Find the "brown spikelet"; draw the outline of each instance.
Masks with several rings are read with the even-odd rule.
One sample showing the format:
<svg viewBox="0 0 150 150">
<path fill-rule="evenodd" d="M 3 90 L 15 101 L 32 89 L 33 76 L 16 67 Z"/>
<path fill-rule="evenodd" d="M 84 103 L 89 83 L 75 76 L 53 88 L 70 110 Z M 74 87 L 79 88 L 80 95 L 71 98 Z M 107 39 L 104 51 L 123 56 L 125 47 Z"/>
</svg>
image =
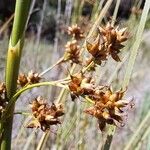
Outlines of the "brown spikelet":
<svg viewBox="0 0 150 150">
<path fill-rule="evenodd" d="M 28 83 L 27 76 L 25 74 L 21 73 L 22 74 L 19 74 L 17 82 L 19 86 L 20 85 L 22 87 L 23 87 Z"/>
<path fill-rule="evenodd" d="M 83 32 L 80 27 L 76 24 L 74 25 L 73 25 L 69 27 L 68 26 L 68 30 L 67 28 L 68 35 L 72 35 L 74 38 L 78 40 L 79 39 L 84 38 Z"/>
<path fill-rule="evenodd" d="M 96 40 L 95 40 L 93 44 L 92 44 L 88 42 L 86 42 L 86 47 L 88 51 L 93 57 L 94 62 L 99 65 L 101 65 L 102 61 L 108 60 L 107 59 L 107 52 L 105 46 L 105 45 L 100 43 L 100 36 L 98 36 Z"/>
<path fill-rule="evenodd" d="M 121 109 L 127 106 L 129 102 L 125 100 L 122 100 L 123 96 L 125 91 L 119 90 L 121 91 L 113 92 L 109 87 L 104 89 L 98 90 L 100 91 L 95 90 L 95 97 L 93 96 L 92 98 L 96 98 L 96 100 L 93 99 L 94 102 L 95 100 L 94 106 L 91 107 L 86 109 L 85 112 L 86 113 L 91 115 L 97 118 L 98 119 L 99 127 L 101 131 L 105 128 L 106 124 L 116 124 L 115 122 L 123 123 L 123 119 L 122 116 L 123 110 Z"/>
<path fill-rule="evenodd" d="M 38 83 L 39 82 L 41 78 L 38 73 L 34 72 L 31 70 L 28 74 L 27 78 L 28 82 L 28 83 L 35 84 L 33 83 Z"/>
<path fill-rule="evenodd" d="M 31 106 L 32 112 L 34 119 L 26 126 L 29 128 L 40 128 L 44 131 L 49 130 L 51 125 L 54 125 L 61 124 L 60 120 L 59 119 L 60 116 L 64 115 L 64 110 L 62 104 L 55 105 L 54 102 L 51 106 L 46 103 L 46 101 L 40 96 L 33 100 L 33 101 L 30 106 Z"/>
<path fill-rule="evenodd" d="M 74 40 L 67 42 L 67 44 L 65 46 L 65 47 L 64 61 L 69 61 L 70 59 L 71 63 L 74 63 L 79 64 L 80 62 L 80 47 L 77 42 L 76 40 Z"/>
<path fill-rule="evenodd" d="M 116 27 L 116 28 L 109 23 L 105 26 L 107 27 L 99 27 L 98 30 L 99 28 L 99 32 L 102 37 L 104 41 L 105 47 L 107 50 L 108 54 L 110 54 L 113 59 L 118 62 L 119 60 L 120 62 L 120 59 L 118 55 L 123 47 L 124 47 L 123 42 L 124 42 L 128 39 L 128 35 L 126 31 L 126 28 L 120 29 L 118 28 L 120 27 Z"/>
<path fill-rule="evenodd" d="M 85 77 L 82 73 L 78 73 L 78 74 L 71 76 L 71 80 L 68 85 L 69 88 L 72 95 L 73 100 L 74 98 L 73 94 L 74 95 L 78 97 L 79 96 L 91 94 L 93 93 L 94 86 L 92 81 L 91 78 Z"/>
</svg>

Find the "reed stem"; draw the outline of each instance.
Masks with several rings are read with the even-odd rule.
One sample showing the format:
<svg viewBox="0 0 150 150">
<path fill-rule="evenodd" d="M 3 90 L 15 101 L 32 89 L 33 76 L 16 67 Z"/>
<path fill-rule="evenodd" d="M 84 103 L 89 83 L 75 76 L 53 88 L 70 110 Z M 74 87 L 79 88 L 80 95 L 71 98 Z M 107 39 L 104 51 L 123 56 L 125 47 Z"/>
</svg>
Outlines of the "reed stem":
<svg viewBox="0 0 150 150">
<path fill-rule="evenodd" d="M 8 103 L 12 96 L 15 94 L 17 86 L 17 81 L 19 69 L 20 62 L 22 49 L 23 47 L 24 40 L 23 40 L 25 28 L 26 23 L 30 6 L 30 1 L 32 0 L 16 0 L 15 13 L 14 19 L 12 32 L 9 43 L 7 58 L 6 73 L 6 81 L 7 97 Z M 9 116 L 11 116 L 1 123 L 2 133 L 1 150 L 10 150 L 11 148 L 11 137 L 12 131 L 13 117 L 14 105 L 10 108 Z"/>
</svg>

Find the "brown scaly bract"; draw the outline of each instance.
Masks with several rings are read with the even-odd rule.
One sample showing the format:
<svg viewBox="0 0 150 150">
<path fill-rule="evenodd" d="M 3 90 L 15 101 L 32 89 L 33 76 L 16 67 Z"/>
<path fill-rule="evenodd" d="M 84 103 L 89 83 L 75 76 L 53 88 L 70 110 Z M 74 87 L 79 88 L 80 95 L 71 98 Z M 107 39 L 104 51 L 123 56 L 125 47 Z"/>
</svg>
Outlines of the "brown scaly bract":
<svg viewBox="0 0 150 150">
<path fill-rule="evenodd" d="M 99 90 L 95 92 L 97 98 L 91 100 L 95 101 L 94 106 L 91 107 L 85 110 L 86 113 L 91 115 L 97 118 L 98 119 L 99 127 L 101 131 L 105 129 L 106 124 L 109 124 L 116 125 L 116 122 L 122 123 L 123 121 L 122 115 L 123 111 L 122 108 L 126 107 L 129 102 L 125 100 L 122 100 L 123 96 L 125 91 L 119 90 L 121 91 L 114 92 L 109 88 L 105 88 L 105 90 Z"/>
<path fill-rule="evenodd" d="M 20 85 L 22 87 L 24 87 L 28 82 L 27 78 L 25 74 L 21 73 L 22 74 L 19 74 L 17 82 L 19 86 Z"/>
<path fill-rule="evenodd" d="M 120 50 L 125 46 L 122 43 L 126 41 L 128 38 L 127 31 L 126 33 L 126 28 L 120 29 L 118 28 L 120 27 L 116 27 L 116 28 L 109 23 L 105 26 L 107 27 L 101 27 L 97 28 L 99 29 L 99 32 L 102 37 L 104 41 L 105 46 L 107 49 L 108 54 L 111 55 L 112 58 L 116 61 L 120 61 L 120 59 L 118 55 L 120 52 Z"/>
<path fill-rule="evenodd" d="M 26 77 L 26 75 L 22 73 L 18 76 L 18 81 L 17 79 L 18 86 L 19 84 L 22 88 L 23 87 L 28 84 L 32 84 L 39 83 L 39 82 L 41 79 L 41 78 L 38 73 L 31 71 L 30 71 Z"/>
<path fill-rule="evenodd" d="M 63 106 L 61 104 L 55 105 L 54 102 L 51 106 L 47 104 L 43 98 L 39 96 L 40 97 L 35 98 L 31 104 L 32 114 L 33 116 L 33 120 L 26 126 L 29 128 L 40 128 L 44 131 L 49 130 L 51 125 L 54 125 L 61 124 L 60 120 L 59 119 L 60 116 L 64 115 L 64 113 Z"/>
<path fill-rule="evenodd" d="M 69 88 L 71 93 L 72 99 L 73 101 L 75 98 L 76 97 L 84 95 L 87 95 L 93 93 L 93 91 L 94 85 L 92 80 L 90 79 L 92 78 L 89 78 L 85 77 L 82 73 L 78 73 L 75 75 L 71 76 L 71 80 L 68 85 Z"/>
<path fill-rule="evenodd" d="M 120 29 L 117 26 L 116 28 L 109 23 L 105 26 L 107 27 L 100 27 L 98 28 L 99 32 L 97 37 L 94 43 L 89 43 L 87 40 L 86 45 L 86 47 L 88 51 L 92 56 L 92 60 L 90 57 L 90 61 L 94 61 L 95 64 L 100 65 L 101 65 L 102 62 L 107 60 L 109 55 L 116 61 L 120 61 L 120 59 L 118 55 L 121 51 L 122 48 L 124 47 L 123 42 L 125 42 L 128 38 L 127 31 L 126 33 L 126 28 Z M 87 62 L 86 67 L 88 64 Z"/>
<path fill-rule="evenodd" d="M 31 70 L 28 74 L 27 78 L 28 82 L 32 84 L 37 83 L 39 82 L 41 78 L 38 73 L 32 71 Z"/>
<path fill-rule="evenodd" d="M 107 55 L 108 55 L 106 50 L 107 50 L 105 46 L 105 45 L 100 43 L 100 37 L 98 34 L 98 36 L 94 43 L 92 44 L 88 42 L 86 42 L 86 46 L 88 51 L 93 57 L 92 62 L 93 60 L 96 64 L 101 65 L 102 61 L 106 61 L 107 59 Z"/>
<path fill-rule="evenodd" d="M 69 26 L 67 30 L 68 34 L 68 35 L 72 35 L 74 38 L 78 40 L 79 39 L 84 38 L 83 32 L 80 27 L 76 24 L 74 26 L 73 24 L 70 28 Z"/>
<path fill-rule="evenodd" d="M 66 61 L 70 60 L 72 64 L 73 63 L 79 64 L 80 62 L 80 47 L 77 42 L 76 40 L 74 40 L 67 42 L 67 44 L 65 46 L 65 47 L 64 61 Z"/>
</svg>

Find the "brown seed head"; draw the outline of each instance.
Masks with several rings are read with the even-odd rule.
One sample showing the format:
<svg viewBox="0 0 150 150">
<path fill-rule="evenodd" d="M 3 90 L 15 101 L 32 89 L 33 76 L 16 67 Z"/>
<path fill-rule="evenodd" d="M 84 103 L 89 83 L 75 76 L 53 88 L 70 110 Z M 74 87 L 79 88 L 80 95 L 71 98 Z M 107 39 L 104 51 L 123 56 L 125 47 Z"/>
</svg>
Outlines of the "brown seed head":
<svg viewBox="0 0 150 150">
<path fill-rule="evenodd" d="M 102 61 L 106 61 L 107 59 L 107 52 L 104 44 L 100 43 L 100 36 L 98 36 L 96 40 L 95 40 L 93 44 L 92 44 L 88 42 L 86 42 L 86 47 L 88 51 L 93 57 L 94 62 L 99 65 L 101 65 Z"/>
<path fill-rule="evenodd" d="M 80 63 L 80 47 L 77 42 L 76 40 L 74 40 L 67 42 L 67 43 L 65 47 L 64 61 L 69 61 L 69 60 L 73 63 L 78 63 L 76 64 Z"/>
<path fill-rule="evenodd" d="M 105 128 L 106 124 L 116 124 L 116 122 L 122 123 L 123 121 L 122 115 L 123 111 L 122 108 L 126 107 L 129 103 L 128 101 L 122 99 L 123 96 L 125 91 L 119 90 L 121 91 L 114 92 L 108 87 L 109 88 L 105 88 L 98 91 L 96 91 L 95 95 L 96 96 L 92 98 L 96 98 L 95 102 L 94 106 L 91 107 L 85 110 L 86 113 L 91 115 L 97 118 L 98 120 L 100 129 L 103 130 Z"/>
<path fill-rule="evenodd" d="M 78 73 L 78 74 L 71 76 L 71 80 L 68 85 L 71 93 L 76 96 L 78 97 L 79 96 L 92 94 L 94 91 L 94 85 L 92 80 L 90 79 L 92 78 L 85 77 L 82 73 Z"/>
<path fill-rule="evenodd" d="M 31 102 L 32 113 L 36 121 L 31 121 L 31 123 L 26 127 L 34 128 L 32 127 L 40 128 L 44 131 L 48 130 L 49 128 L 50 130 L 50 126 L 53 125 L 59 124 L 61 123 L 59 119 L 60 116 L 64 115 L 64 110 L 62 104 L 55 105 L 54 102 L 51 106 L 46 103 L 44 99 L 41 97 L 36 97 L 38 98 L 34 99 L 32 103 Z"/>
<path fill-rule="evenodd" d="M 23 87 L 28 83 L 27 76 L 25 74 L 21 73 L 18 77 L 17 84 L 18 82 L 18 86 L 19 84 L 22 88 Z"/>
<path fill-rule="evenodd" d="M 75 39 L 79 39 L 84 38 L 83 32 L 80 27 L 76 24 L 77 25 L 72 25 L 70 28 L 69 26 L 67 30 L 68 34 L 68 35 L 72 35 Z"/>
<path fill-rule="evenodd" d="M 39 83 L 39 82 L 41 78 L 38 73 L 31 71 L 27 74 L 29 75 L 27 77 L 28 83 L 34 84 L 35 83 Z"/>
<path fill-rule="evenodd" d="M 105 47 L 107 50 L 108 54 L 110 54 L 112 58 L 116 61 L 120 61 L 120 59 L 118 55 L 119 54 L 121 50 L 124 46 L 122 43 L 126 41 L 128 38 L 127 31 L 126 33 L 126 28 L 120 29 L 118 28 L 120 27 L 116 27 L 116 28 L 109 23 L 105 26 L 107 27 L 101 27 L 97 28 L 99 29 L 100 36 L 101 35 L 103 40 L 104 40 Z"/>
</svg>

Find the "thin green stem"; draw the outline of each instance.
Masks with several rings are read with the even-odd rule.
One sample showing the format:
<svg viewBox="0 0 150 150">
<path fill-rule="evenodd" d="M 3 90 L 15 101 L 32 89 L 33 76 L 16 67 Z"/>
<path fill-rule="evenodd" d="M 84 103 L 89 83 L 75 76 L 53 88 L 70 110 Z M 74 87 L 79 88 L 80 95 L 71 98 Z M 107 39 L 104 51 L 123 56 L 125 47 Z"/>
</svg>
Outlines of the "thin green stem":
<svg viewBox="0 0 150 150">
<path fill-rule="evenodd" d="M 142 38 L 142 36 L 144 29 L 146 21 L 150 7 L 150 1 L 148 0 L 146 0 L 144 8 L 142 14 L 139 25 L 138 30 L 136 36 L 135 42 L 132 49 L 129 60 L 126 71 L 124 79 L 122 86 L 123 90 L 127 89 L 126 88 L 129 84 L 129 83 L 132 73 L 134 65 L 138 51 L 138 49 L 140 45 Z M 110 148 L 113 137 L 113 136 L 115 132 L 116 127 L 114 126 L 115 127 L 110 127 L 110 129 L 111 129 L 107 136 L 106 141 L 104 144 L 104 148 L 102 149 L 107 150 L 111 149 Z"/>
<path fill-rule="evenodd" d="M 68 89 L 68 87 L 62 84 L 57 82 L 56 80 L 56 82 L 54 81 L 50 82 L 43 82 L 30 85 L 27 86 L 18 91 L 10 100 L 10 101 L 7 106 L 6 108 L 6 112 L 4 113 L 3 118 L 4 119 L 5 119 L 7 115 L 8 118 L 8 114 L 11 108 L 15 103 L 16 102 L 18 97 L 24 92 L 33 88 L 42 86 L 46 86 L 51 85 L 61 87 L 65 89 Z"/>
<path fill-rule="evenodd" d="M 61 63 L 62 61 L 63 63 L 64 57 L 63 57 L 59 59 L 56 63 L 45 70 L 39 74 L 40 77 L 44 75 L 50 71 L 55 67 Z"/>
<path fill-rule="evenodd" d="M 11 97 L 15 94 L 17 86 L 17 81 L 20 63 L 21 55 L 22 50 L 24 41 L 24 36 L 25 26 L 26 24 L 29 11 L 30 5 L 31 0 L 16 0 L 15 13 L 13 25 L 12 32 L 9 43 L 7 59 L 6 72 L 6 80 L 7 98 L 8 102 L 10 101 Z M 9 115 L 10 117 L 3 122 L 2 122 L 1 126 L 2 134 L 1 150 L 10 150 L 11 148 L 11 135 L 12 131 L 13 117 L 14 105 L 12 105 L 11 110 L 10 108 Z"/>
<path fill-rule="evenodd" d="M 137 145 L 140 141 L 144 134 L 148 129 L 150 125 L 150 111 L 149 111 L 143 120 L 140 124 L 139 126 L 129 141 L 129 144 L 128 142 L 126 146 L 125 146 L 124 150 L 133 150 Z"/>
<path fill-rule="evenodd" d="M 42 138 L 41 138 L 37 147 L 36 150 L 44 150 L 45 145 L 48 137 L 49 137 L 50 133 L 49 131 L 47 132 L 45 132 L 42 136 Z"/>
<path fill-rule="evenodd" d="M 117 0 L 115 8 L 112 19 L 111 25 L 113 26 L 115 23 L 117 16 L 120 4 L 121 0 Z"/>
<path fill-rule="evenodd" d="M 122 86 L 123 89 L 125 89 L 129 84 L 130 79 L 132 75 L 133 68 L 136 60 L 136 55 L 137 57 L 139 47 L 142 40 L 142 36 L 144 29 L 148 14 L 150 7 L 150 1 L 148 0 L 146 0 L 142 15 L 140 21 L 136 36 L 135 42 L 132 48 L 132 49 L 129 60 L 126 70 L 126 71 L 124 79 Z"/>
</svg>

